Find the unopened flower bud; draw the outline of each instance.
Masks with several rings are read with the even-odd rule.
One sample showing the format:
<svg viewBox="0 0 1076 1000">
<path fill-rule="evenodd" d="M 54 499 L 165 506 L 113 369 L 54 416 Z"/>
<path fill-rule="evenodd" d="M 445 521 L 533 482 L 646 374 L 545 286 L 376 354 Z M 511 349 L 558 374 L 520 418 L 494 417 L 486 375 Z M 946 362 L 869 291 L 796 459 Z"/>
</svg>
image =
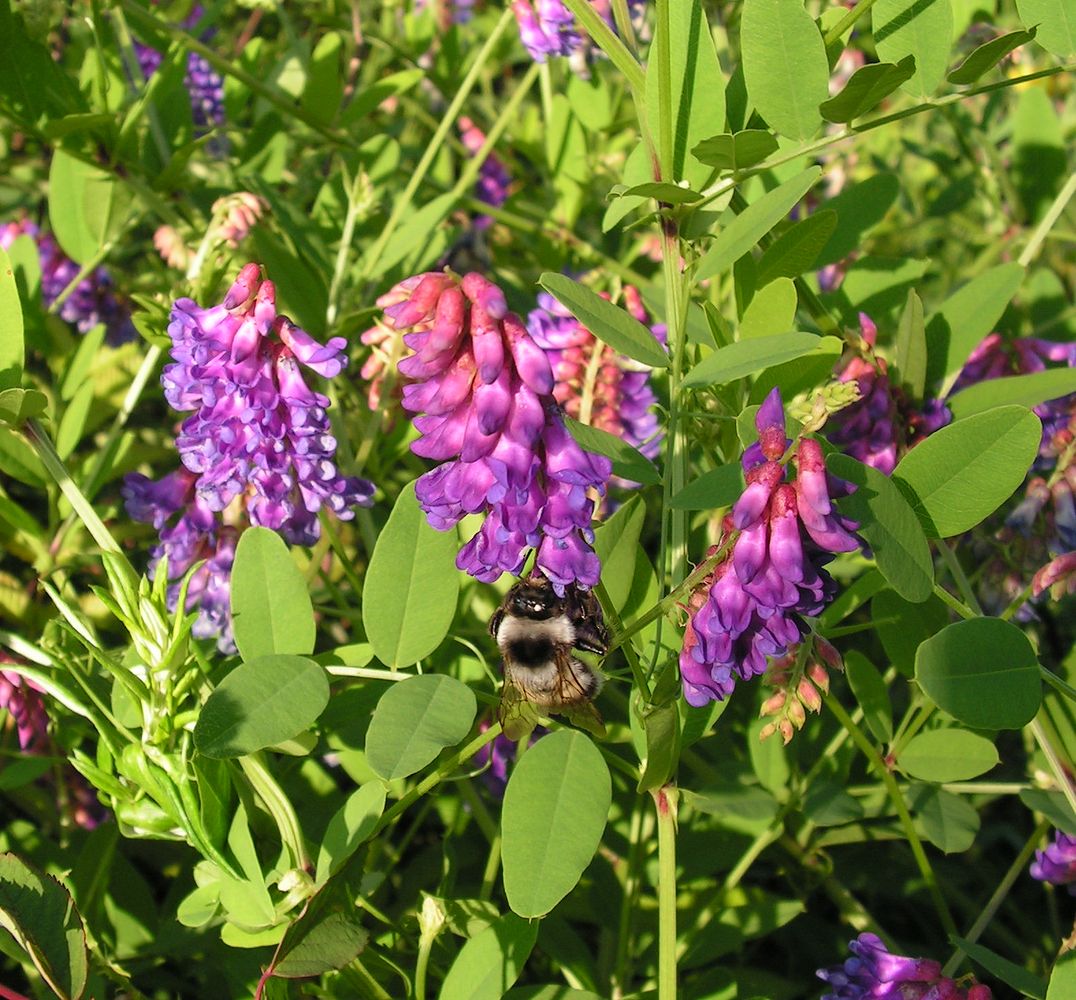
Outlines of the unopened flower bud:
<svg viewBox="0 0 1076 1000">
<path fill-rule="evenodd" d="M 778 728 L 778 722 L 769 722 L 759 730 L 759 741 L 763 742 L 774 734 Z M 785 740 L 786 744 L 789 741 Z"/>
<path fill-rule="evenodd" d="M 817 690 L 808 677 L 804 676 L 797 687 L 797 696 L 800 703 L 809 710 L 816 713 L 820 711 L 822 703 L 821 698 Z"/>
<path fill-rule="evenodd" d="M 765 700 L 760 709 L 760 716 L 776 715 L 784 708 L 787 698 L 787 693 L 783 690 L 779 690 Z"/>
<path fill-rule="evenodd" d="M 787 717 L 797 729 L 802 729 L 806 719 L 806 714 L 803 706 L 798 699 L 790 699 L 787 709 Z"/>
<path fill-rule="evenodd" d="M 829 675 L 822 663 L 815 661 L 811 661 L 807 666 L 806 671 L 807 675 L 818 689 L 824 694 L 828 694 L 829 690 Z"/>
<path fill-rule="evenodd" d="M 792 724 L 787 717 L 779 722 L 778 727 L 782 738 L 783 744 L 787 746 L 791 741 L 794 735 L 794 730 Z"/>
<path fill-rule="evenodd" d="M 826 665 L 832 669 L 843 672 L 844 667 L 842 659 L 837 649 L 827 640 L 819 636 L 815 636 L 814 650 L 819 654 Z"/>
</svg>

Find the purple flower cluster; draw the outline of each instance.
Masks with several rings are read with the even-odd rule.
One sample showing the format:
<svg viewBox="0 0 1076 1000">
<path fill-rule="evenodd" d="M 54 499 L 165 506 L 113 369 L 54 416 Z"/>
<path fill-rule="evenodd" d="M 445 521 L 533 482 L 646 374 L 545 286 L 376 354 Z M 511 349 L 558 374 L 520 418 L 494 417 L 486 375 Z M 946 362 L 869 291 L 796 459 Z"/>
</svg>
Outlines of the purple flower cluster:
<svg viewBox="0 0 1076 1000">
<path fill-rule="evenodd" d="M 1043 371 L 1051 364 L 1062 364 L 1068 367 L 1076 367 L 1076 343 L 1061 343 L 1030 337 L 1007 340 L 997 333 L 991 333 L 972 351 L 959 374 L 952 390 L 953 394 L 971 385 L 1002 377 Z M 1076 414 L 1076 392 L 1057 399 L 1047 401 L 1034 407 L 1034 412 L 1040 417 L 1043 427 L 1040 454 L 1043 458 L 1053 457 L 1057 449 L 1052 446 L 1056 435 L 1071 430 Z"/>
<path fill-rule="evenodd" d="M 550 58 L 560 56 L 570 57 L 577 72 L 586 75 L 586 61 L 592 49 L 586 34 L 576 23 L 574 17 L 561 0 L 513 0 L 513 8 L 523 45 L 536 62 L 544 63 Z M 628 0 L 629 13 L 638 31 L 646 30 L 642 22 L 646 0 Z M 591 4 L 613 31 L 616 28 L 609 0 L 590 0 Z"/>
<path fill-rule="evenodd" d="M 206 560 L 191 580 L 188 603 L 201 608 L 196 635 L 220 634 L 227 649 L 228 581 L 238 532 L 249 523 L 276 530 L 291 544 L 312 545 L 321 534 L 317 514 L 322 507 L 344 520 L 353 517 L 352 506 L 370 504 L 374 486 L 367 481 L 339 474 L 334 462 L 336 444 L 327 416 L 328 398 L 306 386 L 300 364 L 329 379 L 346 366 L 343 337 L 320 344 L 276 310 L 274 285 L 262 278 L 259 264 L 246 264 L 220 305 L 204 308 L 183 297 L 173 305 L 169 327 L 174 362 L 161 375 L 167 401 L 179 412 L 194 411 L 182 424 L 176 442 L 183 467 L 156 483 L 136 473 L 127 477 L 123 491 L 129 513 L 134 519 L 151 523 L 160 531 L 160 544 L 153 553 L 154 568 L 166 554 L 170 580 L 179 580 L 196 561 Z"/>
<path fill-rule="evenodd" d="M 41 750 L 47 738 L 48 717 L 40 690 L 20 675 L 11 671 L 0 670 L 0 708 L 8 713 L 15 727 L 20 750 L 27 751 Z M 7 660 L 6 656 L 0 656 L 0 661 Z"/>
<path fill-rule="evenodd" d="M 490 583 L 504 573 L 520 574 L 530 549 L 537 549 L 536 564 L 561 595 L 571 583 L 587 589 L 597 583 L 601 565 L 593 550 L 591 522 L 596 496 L 603 495 L 612 469 L 608 459 L 584 452 L 569 435 L 552 394 L 555 380 L 547 357 L 515 314 L 509 312 L 502 291 L 476 272 L 459 279 L 448 273 L 426 273 L 405 280 L 380 299 L 387 320 L 415 353 L 399 361 L 399 372 L 411 381 L 403 389 L 403 407 L 416 415 L 413 423 L 422 436 L 410 446 L 416 454 L 442 463 L 419 479 L 415 492 L 432 526 L 445 531 L 468 514 L 485 514 L 480 530 L 460 551 L 456 566 L 478 579 Z"/>
<path fill-rule="evenodd" d="M 100 266 L 80 282 L 60 306 L 59 315 L 63 320 L 76 326 L 84 334 L 100 323 L 106 326 L 111 341 L 116 342 L 132 338 L 133 332 L 129 315 L 115 297 L 112 282 L 106 269 Z M 41 276 L 41 293 L 44 304 L 49 307 L 79 273 L 80 266 L 64 254 L 55 238 L 27 219 L 0 225 L 0 247 L 7 251 L 19 236 L 25 234 L 33 239 L 37 246 Z"/>
<path fill-rule="evenodd" d="M 828 984 L 830 991 L 824 994 L 822 1000 L 991 1000 L 992 994 L 987 986 L 973 982 L 963 985 L 943 975 L 940 963 L 934 960 L 901 956 L 890 953 L 878 936 L 865 931 L 848 945 L 852 955 L 841 966 L 817 970 L 817 976 Z"/>
<path fill-rule="evenodd" d="M 1053 841 L 1046 848 L 1035 853 L 1035 858 L 1030 867 L 1030 873 L 1033 878 L 1059 886 L 1068 885 L 1070 893 L 1076 895 L 1076 837 L 1055 829 Z"/>
<path fill-rule="evenodd" d="M 857 525 L 837 513 L 830 498 L 847 494 L 851 486 L 827 474 L 820 444 L 806 437 L 798 442 L 795 483 L 786 482 L 787 470 L 780 460 L 792 443 L 787 437 L 780 391 L 774 388 L 755 415 L 759 438 L 743 455 L 747 487 L 723 525 L 726 541 L 739 532 L 729 551 L 691 601 L 692 614 L 679 657 L 685 699 L 695 707 L 729 696 L 737 679 L 747 680 L 766 671 L 767 657 L 783 657 L 808 632 L 801 616 L 818 616 L 831 598 L 836 585 L 823 567 L 833 553 L 852 551 L 861 545 L 854 533 Z"/>
<path fill-rule="evenodd" d="M 192 116 L 195 127 L 202 130 L 222 125 L 225 119 L 223 79 L 203 56 L 191 51 L 188 55 L 184 82 L 190 96 Z M 143 77 L 147 80 L 157 71 L 163 59 L 162 52 L 136 41 L 135 51 Z M 181 25 L 189 31 L 198 24 L 204 13 L 200 5 L 196 5 Z M 206 42 L 212 35 L 212 31 L 201 33 L 201 40 Z"/>
<path fill-rule="evenodd" d="M 495 153 L 491 153 L 482 163 L 475 189 L 475 198 L 498 209 L 508 198 L 511 178 L 505 165 Z M 486 136 L 469 117 L 461 116 L 458 122 L 463 145 L 472 156 L 477 154 L 486 141 Z M 492 219 L 485 214 L 474 219 L 477 229 L 487 229 L 492 223 Z"/>
<path fill-rule="evenodd" d="M 658 401 L 650 384 L 650 370 L 617 353 L 599 340 L 550 294 L 542 291 L 538 296 L 538 308 L 528 313 L 527 324 L 530 334 L 548 355 L 555 379 L 554 396 L 572 418 L 582 419 L 585 400 L 589 411 L 588 423 L 623 439 L 649 458 L 655 458 L 660 450 L 662 437 L 657 416 L 652 409 Z M 630 312 L 641 322 L 647 323 L 647 315 L 637 290 L 628 285 L 623 292 Z M 660 343 L 665 343 L 665 329 L 663 323 L 650 327 Z"/>
</svg>

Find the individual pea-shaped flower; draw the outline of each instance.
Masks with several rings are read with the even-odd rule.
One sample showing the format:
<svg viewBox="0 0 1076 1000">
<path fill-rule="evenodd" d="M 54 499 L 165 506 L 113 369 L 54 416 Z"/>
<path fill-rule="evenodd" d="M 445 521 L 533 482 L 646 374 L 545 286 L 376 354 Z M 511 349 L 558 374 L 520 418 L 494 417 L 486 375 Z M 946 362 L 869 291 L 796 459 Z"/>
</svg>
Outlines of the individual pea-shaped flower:
<svg viewBox="0 0 1076 1000">
<path fill-rule="evenodd" d="M 319 511 L 323 509 L 343 520 L 353 517 L 353 507 L 372 503 L 373 486 L 367 481 L 339 474 L 334 461 L 336 444 L 327 415 L 328 398 L 307 386 L 301 367 L 331 379 L 347 364 L 342 337 L 321 345 L 276 310 L 274 284 L 262 278 L 260 265 L 246 264 L 219 306 L 204 308 L 183 297 L 174 304 L 169 325 L 173 361 L 161 374 L 166 398 L 175 410 L 192 413 L 181 425 L 176 444 L 183 467 L 155 483 L 136 473 L 126 477 L 124 494 L 130 516 L 155 525 L 161 540 L 152 557 L 154 567 L 167 555 L 169 579 L 176 584 L 170 597 L 177 599 L 178 580 L 199 560 L 206 561 L 191 581 L 187 601 L 201 610 L 195 634 L 218 634 L 227 649 L 228 582 L 237 534 L 250 524 L 277 530 L 289 543 L 311 545 L 320 537 Z"/>
<path fill-rule="evenodd" d="M 588 60 L 594 51 L 586 35 L 562 0 L 513 0 L 512 8 L 516 18 L 522 43 L 534 61 L 541 63 L 558 56 L 569 56 L 573 70 L 585 78 L 588 73 Z M 646 0 L 628 0 L 629 13 L 636 31 L 645 31 L 644 14 Z M 591 4 L 612 30 L 617 30 L 609 0 L 590 0 Z"/>
<path fill-rule="evenodd" d="M 865 931 L 848 945 L 852 955 L 840 966 L 818 970 L 816 974 L 830 987 L 821 1000 L 991 1000 L 992 994 L 988 987 L 969 978 L 962 983 L 944 976 L 939 962 L 929 959 L 908 957 L 892 954 L 877 935 Z"/>
<path fill-rule="evenodd" d="M 721 549 L 725 553 L 688 604 L 692 612 L 679 662 L 686 701 L 697 706 L 728 697 L 737 682 L 764 673 L 768 658 L 784 657 L 808 632 L 804 617 L 818 616 L 831 598 L 836 586 L 824 567 L 834 553 L 853 551 L 860 544 L 854 533 L 856 525 L 838 513 L 831 498 L 847 494 L 851 487 L 827 474 L 820 446 L 812 438 L 799 439 L 796 456 L 797 476 L 793 484 L 787 481 L 787 467 L 781 461 L 792 442 L 787 437 L 780 393 L 774 388 L 755 415 L 759 439 L 743 455 L 746 488 L 723 523 Z"/>
<path fill-rule="evenodd" d="M 457 567 L 488 583 L 505 572 L 519 574 L 530 551 L 536 550 L 536 565 L 562 595 L 567 586 L 593 587 L 601 567 L 592 547 L 591 521 L 596 497 L 603 495 L 612 468 L 608 459 L 584 452 L 567 432 L 552 392 L 555 383 L 548 359 L 517 316 L 509 312 L 502 291 L 476 272 L 461 279 L 448 273 L 429 273 L 404 280 L 385 297 L 385 316 L 413 353 L 399 361 L 399 373 L 407 379 L 402 400 L 421 436 L 410 446 L 415 453 L 441 464 L 418 479 L 416 495 L 432 526 L 444 531 L 469 514 L 484 514 L 482 527 L 458 554 Z"/>
<path fill-rule="evenodd" d="M 48 718 L 40 688 L 17 673 L 0 669 L 0 708 L 6 712 L 15 729 L 19 749 L 23 751 L 40 751 L 47 740 Z M 12 662 L 6 655 L 0 653 L 0 662 Z"/>
<path fill-rule="evenodd" d="M 1058 886 L 1067 885 L 1070 893 L 1076 895 L 1076 837 L 1055 829 L 1052 841 L 1042 850 L 1037 850 L 1030 868 L 1030 875 L 1037 880 Z"/>
</svg>

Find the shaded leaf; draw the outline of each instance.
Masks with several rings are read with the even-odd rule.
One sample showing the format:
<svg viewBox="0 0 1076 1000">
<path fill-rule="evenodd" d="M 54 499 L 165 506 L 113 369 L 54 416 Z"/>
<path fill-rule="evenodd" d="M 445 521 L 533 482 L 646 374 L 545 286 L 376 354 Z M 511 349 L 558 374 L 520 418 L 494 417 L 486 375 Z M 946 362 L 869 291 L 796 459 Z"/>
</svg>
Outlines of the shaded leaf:
<svg viewBox="0 0 1076 1000">
<path fill-rule="evenodd" d="M 622 608 L 630 593 L 639 541 L 647 510 L 640 497 L 634 495 L 610 517 L 595 529 L 594 548 L 601 562 L 601 580 L 611 601 L 616 609 Z"/>
<path fill-rule="evenodd" d="M 927 364 L 927 353 L 923 309 L 921 301 L 914 290 L 909 289 L 905 306 L 900 319 L 896 336 L 894 366 L 900 384 L 906 388 L 912 399 L 922 399 L 925 391 Z"/>
<path fill-rule="evenodd" d="M 900 190 L 898 178 L 893 173 L 879 173 L 844 188 L 839 195 L 823 204 L 825 208 L 836 211 L 838 218 L 837 227 L 814 264 L 819 267 L 840 261 L 859 246 L 865 234 L 882 220 L 897 198 Z"/>
<path fill-rule="evenodd" d="M 756 282 L 760 288 L 777 277 L 795 278 L 811 269 L 822 249 L 826 246 L 837 226 L 837 213 L 829 209 L 823 209 L 797 222 L 779 236 L 763 254 L 757 263 Z"/>
<path fill-rule="evenodd" d="M 1024 375 L 1016 375 L 989 380 L 970 385 L 945 401 L 957 420 L 1006 404 L 1017 404 L 1024 407 L 1031 408 L 1049 400 L 1058 399 L 1076 391 L 1076 368 L 1067 367 L 1049 369 Z"/>
<path fill-rule="evenodd" d="M 331 818 L 322 839 L 317 858 L 315 879 L 319 884 L 336 872 L 353 852 L 371 835 L 384 809 L 386 795 L 384 786 L 379 782 L 371 781 L 362 785 L 348 796 L 344 804 Z"/>
<path fill-rule="evenodd" d="M 392 685 L 379 700 L 367 731 L 365 746 L 368 763 L 375 773 L 387 781 L 413 774 L 429 764 L 446 747 L 455 746 L 468 734 L 476 713 L 476 702 L 473 692 L 462 682 L 444 674 L 429 674 L 412 677 Z"/>
<path fill-rule="evenodd" d="M 1037 28 L 1033 26 L 1030 30 L 1011 32 L 992 39 L 979 46 L 968 55 L 961 65 L 949 73 L 947 78 L 952 84 L 963 85 L 973 83 L 990 70 L 1015 49 L 1032 40 L 1037 35 Z"/>
<path fill-rule="evenodd" d="M 845 656 L 845 667 L 850 687 L 864 714 L 864 720 L 874 737 L 881 743 L 886 743 L 892 739 L 893 732 L 892 721 L 892 707 L 887 688 L 882 676 L 870 661 L 858 650 L 850 650 Z"/>
<path fill-rule="evenodd" d="M 950 0 L 923 0 L 910 4 L 905 0 L 878 0 L 871 11 L 874 38 L 879 58 L 896 64 L 911 54 L 915 59 L 915 72 L 902 88 L 919 99 L 930 97 L 941 83 L 947 66 L 953 31 L 953 15 Z"/>
<path fill-rule="evenodd" d="M 303 922 L 291 925 L 283 940 L 278 959 L 271 969 L 274 976 L 292 979 L 315 977 L 348 965 L 364 948 L 369 934 L 359 925 L 353 913 L 329 912 L 321 919 L 313 923 Z"/>
<path fill-rule="evenodd" d="M 613 197 L 642 197 L 651 198 L 672 205 L 681 205 L 694 203 L 702 199 L 703 195 L 696 191 L 675 184 L 662 182 L 646 182 L 626 188 L 615 188 L 611 193 Z"/>
<path fill-rule="evenodd" d="M 778 140 L 772 133 L 765 130 L 750 129 L 732 134 L 726 133 L 712 136 L 698 143 L 692 150 L 693 155 L 702 162 L 723 171 L 732 171 L 746 169 L 761 162 L 778 149 Z"/>
<path fill-rule="evenodd" d="M 1026 969 L 998 955 L 981 944 L 970 942 L 958 936 L 954 936 L 950 939 L 975 962 L 979 964 L 991 974 L 1026 996 L 1039 1000 L 1063 1000 L 1067 997 L 1076 996 L 1076 975 L 1069 976 L 1072 989 L 1062 993 L 1053 994 L 1054 977 L 1051 977 L 1049 989 L 1043 980 Z M 1069 959 L 1069 968 L 1076 973 L 1076 961 Z M 1054 971 L 1060 966 L 1060 961 Z"/>
<path fill-rule="evenodd" d="M 908 805 L 923 836 L 945 853 L 962 853 L 971 847 L 980 828 L 980 817 L 974 808 L 961 797 L 941 789 L 934 785 L 918 784 L 912 786 L 908 799 Z"/>
<path fill-rule="evenodd" d="M 500 1000 L 517 980 L 532 950 L 537 937 L 539 926 L 538 922 L 525 920 L 514 914 L 505 914 L 465 944 L 450 967 L 441 988 L 438 1000 Z"/>
<path fill-rule="evenodd" d="M 690 510 L 711 510 L 730 505 L 737 500 L 745 487 L 742 466 L 737 462 L 708 471 L 686 485 L 670 499 L 670 506 L 675 509 Z"/>
<path fill-rule="evenodd" d="M 975 618 L 951 624 L 921 644 L 916 655 L 915 676 L 921 688 L 941 709 L 969 727 L 977 729 L 1019 729 L 1032 720 L 1039 709 L 1042 697 L 1039 665 L 1033 648 L 1024 633 L 1012 623 L 994 618 Z"/>
<path fill-rule="evenodd" d="M 831 122 L 847 123 L 871 110 L 913 76 L 915 72 L 915 57 L 909 54 L 898 63 L 881 62 L 865 65 L 856 70 L 840 93 L 820 105 L 821 115 Z"/>
<path fill-rule="evenodd" d="M 661 482 L 661 474 L 653 463 L 634 447 L 620 437 L 600 428 L 581 423 L 566 415 L 562 416 L 567 429 L 578 445 L 586 451 L 610 458 L 613 463 L 613 474 L 642 485 L 653 485 Z"/>
<path fill-rule="evenodd" d="M 697 364 L 685 377 L 682 384 L 687 388 L 699 388 L 726 384 L 776 365 L 819 351 L 836 354 L 840 352 L 840 341 L 831 337 L 823 338 L 811 333 L 794 332 L 779 335 L 737 342 L 717 350 Z"/>
<path fill-rule="evenodd" d="M 997 750 L 991 741 L 975 733 L 960 729 L 944 728 L 919 733 L 906 744 L 897 758 L 897 764 L 911 777 L 934 783 L 940 783 L 970 780 L 992 769 L 999 761 Z"/>
<path fill-rule="evenodd" d="M 314 723 L 328 703 L 329 687 L 326 670 L 312 660 L 300 656 L 275 654 L 256 658 L 241 664 L 228 674 L 208 698 L 199 715 L 194 731 L 195 748 L 204 756 L 218 758 L 242 756 L 290 739 Z"/>
</svg>

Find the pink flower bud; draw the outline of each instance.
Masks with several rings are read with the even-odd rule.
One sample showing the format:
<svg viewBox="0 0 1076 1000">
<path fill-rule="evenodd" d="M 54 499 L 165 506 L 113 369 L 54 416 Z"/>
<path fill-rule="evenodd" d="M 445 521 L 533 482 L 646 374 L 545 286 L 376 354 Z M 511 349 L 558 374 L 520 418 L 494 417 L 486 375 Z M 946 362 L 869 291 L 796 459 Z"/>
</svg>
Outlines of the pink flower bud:
<svg viewBox="0 0 1076 1000">
<path fill-rule="evenodd" d="M 822 704 L 821 698 L 818 691 L 808 678 L 804 675 L 801 679 L 797 687 L 797 696 L 802 705 L 811 711 L 816 713 L 820 711 Z"/>
</svg>

